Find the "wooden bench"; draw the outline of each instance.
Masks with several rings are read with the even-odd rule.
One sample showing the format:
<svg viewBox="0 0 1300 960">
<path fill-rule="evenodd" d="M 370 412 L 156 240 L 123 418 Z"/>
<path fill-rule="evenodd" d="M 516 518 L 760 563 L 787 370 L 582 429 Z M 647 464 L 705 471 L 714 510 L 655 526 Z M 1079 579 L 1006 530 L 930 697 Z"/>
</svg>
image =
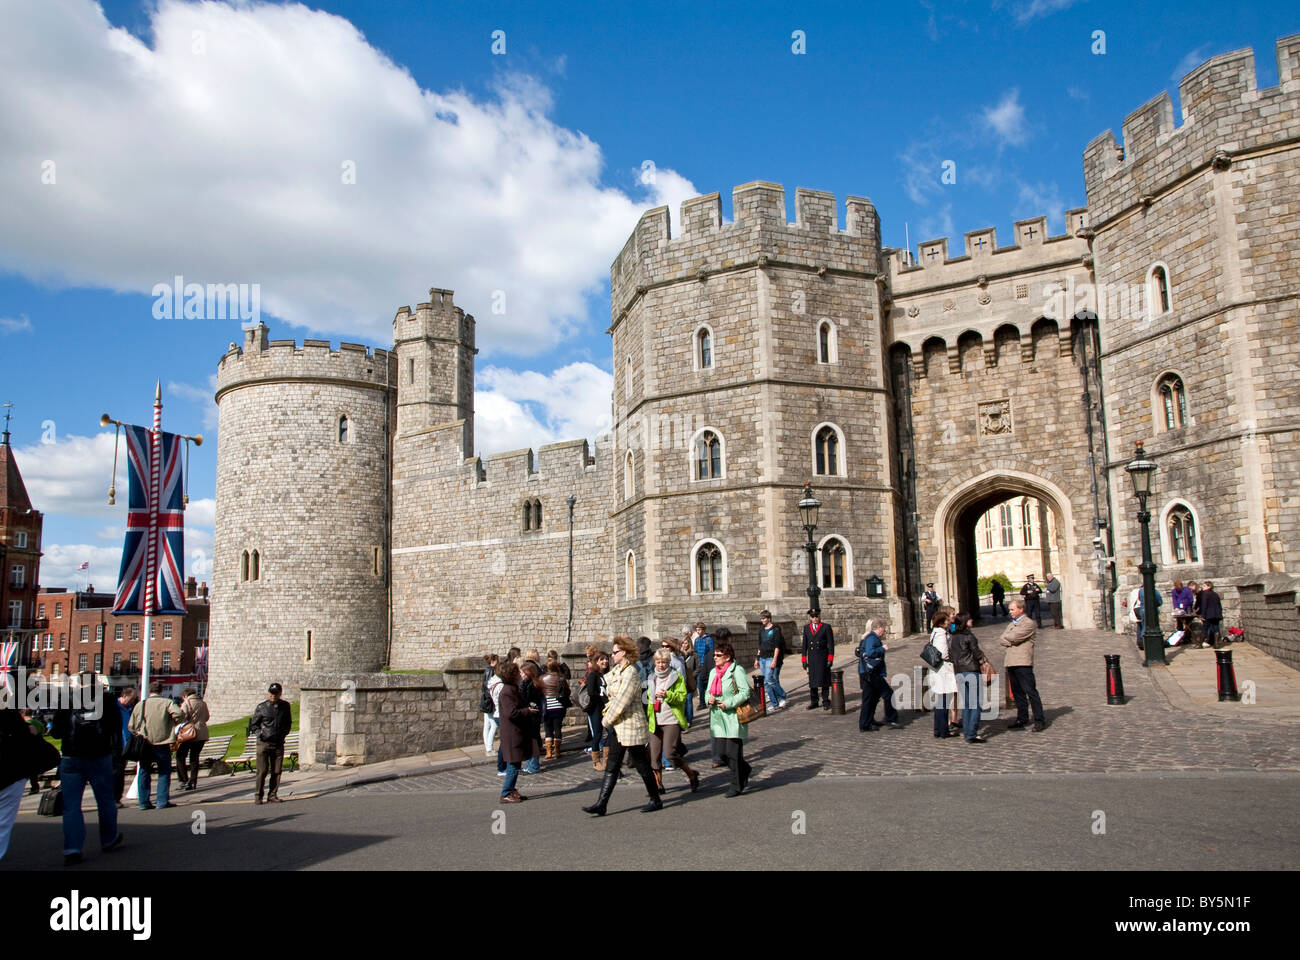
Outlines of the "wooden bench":
<svg viewBox="0 0 1300 960">
<path fill-rule="evenodd" d="M 257 741 L 250 740 L 245 743 L 243 752 L 238 756 L 227 761 L 232 775 L 241 766 L 247 770 L 252 771 L 256 765 L 256 755 Z M 299 733 L 295 731 L 288 734 L 284 744 L 284 752 L 283 769 L 297 770 L 299 765 Z"/>
<path fill-rule="evenodd" d="M 204 766 L 211 767 L 215 761 L 224 759 L 232 739 L 231 735 L 210 738 L 204 745 L 198 757 L 197 762 L 201 770 Z"/>
</svg>

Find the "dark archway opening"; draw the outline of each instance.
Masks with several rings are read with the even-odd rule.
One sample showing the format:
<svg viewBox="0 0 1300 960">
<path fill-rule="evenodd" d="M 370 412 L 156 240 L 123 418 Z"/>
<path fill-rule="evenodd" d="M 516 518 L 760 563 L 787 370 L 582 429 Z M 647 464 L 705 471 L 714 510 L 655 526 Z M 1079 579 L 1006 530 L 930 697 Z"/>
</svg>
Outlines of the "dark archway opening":
<svg viewBox="0 0 1300 960">
<path fill-rule="evenodd" d="M 1028 573 L 1033 573 L 1041 585 L 1048 571 L 1059 575 L 1059 561 L 1053 535 L 1059 529 L 1054 504 L 1027 490 L 1008 485 L 995 487 L 965 504 L 955 516 L 951 534 L 956 577 L 955 591 L 948 601 L 975 618 L 976 622 L 994 622 L 1006 619 L 1000 610 L 995 617 L 991 601 L 979 591 L 980 565 L 979 522 L 987 514 L 994 518 L 1005 509 L 1012 525 L 1007 531 L 1007 539 L 999 542 L 1008 558 L 1002 562 L 993 562 L 984 572 L 987 576 L 995 572 L 1006 574 L 1013 584 L 1006 591 L 1007 598 L 1018 593 Z M 988 548 L 998 543 L 1002 530 L 986 529 L 983 533 Z M 1048 514 L 1053 514 L 1050 526 L 1055 529 L 1049 530 Z"/>
</svg>

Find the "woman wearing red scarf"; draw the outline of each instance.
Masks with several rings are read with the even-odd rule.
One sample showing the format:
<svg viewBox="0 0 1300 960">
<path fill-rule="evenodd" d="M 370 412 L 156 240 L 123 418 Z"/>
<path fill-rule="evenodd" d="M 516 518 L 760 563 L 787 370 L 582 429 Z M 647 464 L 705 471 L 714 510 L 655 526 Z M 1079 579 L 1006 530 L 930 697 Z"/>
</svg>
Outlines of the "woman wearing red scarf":
<svg viewBox="0 0 1300 960">
<path fill-rule="evenodd" d="M 711 674 L 707 688 L 707 703 L 710 707 L 710 731 L 717 742 L 718 750 L 731 772 L 731 789 L 725 794 L 729 799 L 741 795 L 748 781 L 752 766 L 743 759 L 743 743 L 748 734 L 747 724 L 740 722 L 736 712 L 739 706 L 749 701 L 751 694 L 748 674 L 735 663 L 734 649 L 728 641 L 717 641 L 714 652 L 715 666 Z"/>
</svg>

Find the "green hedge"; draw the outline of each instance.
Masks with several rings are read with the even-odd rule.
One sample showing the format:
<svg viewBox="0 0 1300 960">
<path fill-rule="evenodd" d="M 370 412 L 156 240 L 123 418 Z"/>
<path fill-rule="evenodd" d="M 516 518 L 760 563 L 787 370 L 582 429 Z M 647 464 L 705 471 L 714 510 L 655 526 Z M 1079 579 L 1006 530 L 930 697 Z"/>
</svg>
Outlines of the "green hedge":
<svg viewBox="0 0 1300 960">
<path fill-rule="evenodd" d="M 1000 582 L 1008 593 L 1014 592 L 1013 584 L 1009 577 L 1004 573 L 998 572 L 988 576 L 978 577 L 977 588 L 980 597 L 990 595 L 992 583 L 996 580 Z"/>
</svg>

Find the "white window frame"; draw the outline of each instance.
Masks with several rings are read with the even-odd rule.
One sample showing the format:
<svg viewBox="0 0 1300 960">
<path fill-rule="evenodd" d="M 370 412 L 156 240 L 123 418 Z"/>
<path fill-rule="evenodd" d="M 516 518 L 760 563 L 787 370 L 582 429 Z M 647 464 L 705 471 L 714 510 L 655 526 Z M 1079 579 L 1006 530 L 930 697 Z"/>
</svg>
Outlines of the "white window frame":
<svg viewBox="0 0 1300 960">
<path fill-rule="evenodd" d="M 851 592 L 854 588 L 854 576 L 853 549 L 848 539 L 841 534 L 831 533 L 824 536 L 817 544 L 816 559 L 816 581 L 822 592 Z M 836 539 L 843 545 L 845 552 L 845 587 L 824 587 L 823 550 L 827 542 L 832 539 Z"/>
<path fill-rule="evenodd" d="M 815 331 L 815 348 L 818 364 L 833 365 L 839 363 L 838 350 L 838 333 L 836 324 L 828 318 L 821 318 L 817 323 Z M 821 331 L 823 326 L 828 326 L 828 358 L 823 360 L 821 354 Z"/>
<path fill-rule="evenodd" d="M 1145 286 L 1146 298 L 1146 315 L 1148 320 L 1152 320 L 1174 310 L 1174 299 L 1172 289 L 1172 275 L 1167 265 L 1162 261 L 1157 261 L 1150 266 L 1146 274 Z M 1159 305 L 1159 292 L 1155 282 L 1155 274 L 1158 269 L 1164 271 L 1166 290 L 1169 302 L 1168 310 L 1161 309 Z"/>
<path fill-rule="evenodd" d="M 692 336 L 692 367 L 693 371 L 713 370 L 717 369 L 717 338 L 711 325 L 707 323 L 701 323 L 695 327 Z M 708 332 L 710 347 L 710 363 L 707 367 L 703 365 L 700 347 L 700 332 Z"/>
<path fill-rule="evenodd" d="M 79 627 L 79 643 L 89 643 L 89 625 L 84 624 Z"/>
<path fill-rule="evenodd" d="M 725 438 L 721 430 L 713 426 L 705 426 L 695 432 L 692 436 L 687 450 L 688 462 L 688 475 L 693 483 L 709 483 L 719 480 L 725 480 L 727 476 L 727 446 Z M 701 478 L 698 473 L 698 465 L 697 446 L 704 434 L 712 432 L 719 440 L 719 462 L 720 468 L 718 477 Z"/>
<path fill-rule="evenodd" d="M 810 436 L 810 466 L 813 477 L 836 477 L 843 478 L 847 477 L 846 467 L 847 451 L 844 432 L 838 425 L 832 422 L 826 421 L 816 425 L 813 429 Z M 817 473 L 817 436 L 825 426 L 833 429 L 837 436 L 838 447 L 837 456 L 837 472 L 821 474 Z"/>
<path fill-rule="evenodd" d="M 15 547 L 21 549 L 27 547 L 28 541 L 28 535 L 26 531 L 16 531 L 16 538 Z"/>
<path fill-rule="evenodd" d="M 1191 412 L 1191 405 L 1188 398 L 1187 379 L 1179 370 L 1168 369 L 1161 372 L 1152 382 L 1151 395 L 1153 426 L 1155 433 L 1163 433 L 1193 425 L 1195 420 Z M 1183 402 L 1183 415 L 1181 424 L 1171 428 L 1167 423 L 1160 385 L 1170 377 L 1177 378 L 1182 386 Z"/>
<path fill-rule="evenodd" d="M 11 569 L 11 574 L 10 581 L 13 588 L 18 589 L 25 589 L 25 578 L 26 568 L 25 564 L 14 564 Z"/>
<path fill-rule="evenodd" d="M 690 562 L 691 594 L 710 596 L 729 595 L 729 563 L 727 549 L 721 542 L 713 538 L 703 538 L 695 543 L 692 547 L 689 554 Z M 700 549 L 708 544 L 717 547 L 721 556 L 722 587 L 721 591 L 702 591 L 700 587 L 698 565 L 697 561 Z"/>
<path fill-rule="evenodd" d="M 1162 507 L 1159 516 L 1160 541 L 1162 558 L 1162 568 L 1169 568 L 1165 572 L 1199 568 L 1206 566 L 1206 558 L 1204 530 L 1198 511 L 1188 500 L 1181 498 L 1173 498 Z M 1195 528 L 1199 558 L 1196 562 L 1177 562 L 1174 553 L 1168 523 L 1170 514 L 1178 507 L 1185 508 L 1191 515 Z"/>
</svg>

